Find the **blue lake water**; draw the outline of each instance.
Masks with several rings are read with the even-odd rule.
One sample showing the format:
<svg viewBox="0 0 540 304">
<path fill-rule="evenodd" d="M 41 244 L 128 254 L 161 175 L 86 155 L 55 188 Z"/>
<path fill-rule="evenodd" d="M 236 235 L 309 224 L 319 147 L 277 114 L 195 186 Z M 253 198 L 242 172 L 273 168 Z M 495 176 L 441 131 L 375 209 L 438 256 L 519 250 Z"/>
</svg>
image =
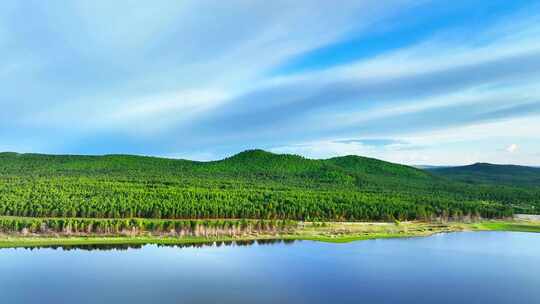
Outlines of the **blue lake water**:
<svg viewBox="0 0 540 304">
<path fill-rule="evenodd" d="M 304 241 L 292 243 L 216 246 L 190 247 L 161 247 L 150 245 L 139 248 L 99 250 L 75 249 L 0 249 L 0 303 L 7 303 L 274 303 L 488 303 L 540 303 L 540 234 L 500 232 L 472 232 L 464 233 L 441 234 L 424 238 L 378 240 L 338 244 Z"/>
</svg>

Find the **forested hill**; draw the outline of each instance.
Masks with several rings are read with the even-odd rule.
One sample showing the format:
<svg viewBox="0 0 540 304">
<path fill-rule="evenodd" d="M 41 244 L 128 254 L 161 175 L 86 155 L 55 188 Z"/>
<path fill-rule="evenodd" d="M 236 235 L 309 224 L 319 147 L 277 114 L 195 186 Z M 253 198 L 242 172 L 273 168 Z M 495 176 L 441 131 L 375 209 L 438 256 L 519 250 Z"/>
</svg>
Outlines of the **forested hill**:
<svg viewBox="0 0 540 304">
<path fill-rule="evenodd" d="M 446 177 L 450 179 L 473 184 L 479 184 L 483 183 L 490 184 L 495 184 L 513 186 L 523 186 L 540 187 L 540 168 L 512 165 L 500 165 L 485 163 L 477 163 L 472 165 L 455 167 L 429 169 L 429 171 L 435 174 Z"/>
<path fill-rule="evenodd" d="M 539 190 L 523 187 L 495 187 L 455 182 L 419 169 L 358 156 L 349 156 L 320 160 L 307 159 L 296 155 L 281 155 L 259 150 L 249 150 L 219 161 L 206 162 L 123 155 L 89 156 L 0 153 L 0 215 L 45 217 L 146 218 L 257 218 L 313 220 L 384 220 L 427 219 L 435 217 L 451 217 L 474 216 L 494 217 L 507 216 L 515 212 L 535 212 L 539 206 Z"/>
<path fill-rule="evenodd" d="M 287 154 L 276 154 L 260 150 L 249 150 L 219 161 L 202 162 L 162 158 L 124 155 L 86 156 L 0 153 L 0 175 L 47 176 L 53 177 L 66 176 L 78 176 L 108 178 L 119 177 L 127 179 L 139 177 L 144 180 L 150 178 L 170 179 L 180 181 L 187 178 L 205 179 L 206 182 L 231 178 L 237 183 L 259 180 L 272 183 L 295 184 L 305 187 L 324 185 L 342 188 L 367 182 L 383 187 L 397 179 L 408 178 L 404 183 L 428 182 L 435 179 L 432 175 L 421 170 L 410 167 L 358 156 L 347 156 L 321 160 L 308 159 L 300 156 Z"/>
</svg>

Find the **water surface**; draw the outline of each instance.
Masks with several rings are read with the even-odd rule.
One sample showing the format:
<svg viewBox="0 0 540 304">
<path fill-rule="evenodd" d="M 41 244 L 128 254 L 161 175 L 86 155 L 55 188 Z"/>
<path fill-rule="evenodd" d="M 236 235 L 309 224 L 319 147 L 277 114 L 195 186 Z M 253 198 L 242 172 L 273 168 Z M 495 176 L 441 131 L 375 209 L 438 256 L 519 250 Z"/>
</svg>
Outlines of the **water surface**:
<svg viewBox="0 0 540 304">
<path fill-rule="evenodd" d="M 425 238 L 377 240 L 339 244 L 333 244 L 305 241 L 288 244 L 281 242 L 274 244 L 233 245 L 184 247 L 126 246 L 116 249 L 110 247 L 94 250 L 90 247 L 79 249 L 0 249 L 0 303 L 236 303 L 444 303 L 540 303 L 540 235 L 528 233 L 486 232 L 465 233 L 441 234 Z"/>
</svg>

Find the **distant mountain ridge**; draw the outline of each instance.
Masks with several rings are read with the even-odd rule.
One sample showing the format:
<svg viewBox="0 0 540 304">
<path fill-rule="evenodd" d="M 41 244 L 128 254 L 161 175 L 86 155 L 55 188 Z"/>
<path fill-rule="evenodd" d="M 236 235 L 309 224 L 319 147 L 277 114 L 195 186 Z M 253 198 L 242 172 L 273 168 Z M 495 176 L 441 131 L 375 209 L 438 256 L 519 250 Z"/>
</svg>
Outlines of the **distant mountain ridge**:
<svg viewBox="0 0 540 304">
<path fill-rule="evenodd" d="M 209 173 L 220 175 L 234 175 L 283 176 L 304 178 L 308 177 L 313 180 L 324 180 L 331 183 L 340 183 L 346 180 L 356 179 L 364 182 L 376 180 L 375 184 L 383 185 L 391 179 L 399 178 L 404 186 L 411 183 L 410 179 L 431 183 L 440 181 L 435 177 L 441 177 L 470 184 L 481 184 L 485 183 L 518 186 L 540 186 L 540 168 L 514 165 L 500 165 L 485 163 L 479 163 L 463 166 L 434 166 L 428 165 L 408 166 L 355 155 L 349 155 L 324 159 L 311 159 L 292 154 L 278 154 L 259 149 L 254 149 L 241 152 L 221 160 L 200 162 L 189 160 L 118 154 L 96 156 L 78 155 L 58 155 L 6 152 L 0 153 L 0 161 L 5 161 L 0 166 L 0 172 L 8 170 L 16 172 L 55 172 L 65 174 L 80 174 L 111 173 L 122 174 L 129 172 L 143 171 L 149 174 L 183 175 L 187 173 L 191 175 L 205 175 Z M 396 186 L 395 180 L 391 183 Z"/>
<path fill-rule="evenodd" d="M 445 168 L 428 168 L 427 171 L 454 180 L 474 184 L 479 184 L 483 183 L 490 184 L 496 184 L 512 186 L 535 186 L 540 187 L 540 168 L 534 167 L 515 165 L 502 165 L 486 163 L 476 163 L 471 165 Z"/>
</svg>

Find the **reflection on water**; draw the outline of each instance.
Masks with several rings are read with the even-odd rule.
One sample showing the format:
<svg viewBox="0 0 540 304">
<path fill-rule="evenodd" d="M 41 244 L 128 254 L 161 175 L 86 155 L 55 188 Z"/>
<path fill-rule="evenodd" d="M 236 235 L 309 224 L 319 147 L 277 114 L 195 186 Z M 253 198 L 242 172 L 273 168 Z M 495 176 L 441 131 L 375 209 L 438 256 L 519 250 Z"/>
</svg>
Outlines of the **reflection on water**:
<svg viewBox="0 0 540 304">
<path fill-rule="evenodd" d="M 156 247 L 183 248 L 199 248 L 210 247 L 233 246 L 247 246 L 256 245 L 291 244 L 298 241 L 289 239 L 262 239 L 260 240 L 246 240 L 224 241 L 217 241 L 193 243 L 175 244 L 157 244 Z M 149 244 L 100 244 L 78 245 L 49 245 L 26 247 L 19 247 L 23 249 L 33 251 L 31 250 L 49 249 L 67 251 L 75 250 L 94 251 L 107 251 L 114 250 L 119 251 L 131 249 L 140 249 Z"/>
<path fill-rule="evenodd" d="M 426 304 L 485 303 L 495 304 L 540 303 L 540 234 L 526 233 L 480 232 L 443 234 L 422 238 L 376 240 L 338 244 L 307 241 L 296 242 L 271 240 L 181 245 L 60 246 L 37 249 L 0 249 L 0 304 L 70 303 L 127 303 L 131 304 L 166 303 L 274 304 L 303 303 L 315 304 L 402 303 Z"/>
</svg>

